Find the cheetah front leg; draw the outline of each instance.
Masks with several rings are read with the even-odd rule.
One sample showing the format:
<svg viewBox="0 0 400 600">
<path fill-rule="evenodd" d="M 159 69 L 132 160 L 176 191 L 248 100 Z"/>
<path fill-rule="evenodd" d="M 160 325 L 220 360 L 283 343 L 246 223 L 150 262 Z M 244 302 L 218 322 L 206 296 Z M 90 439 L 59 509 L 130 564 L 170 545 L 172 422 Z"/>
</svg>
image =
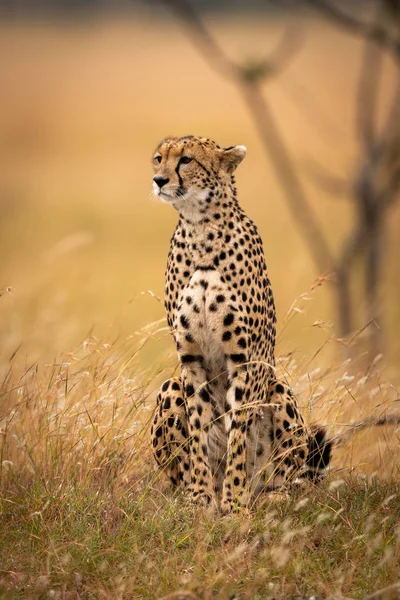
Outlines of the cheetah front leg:
<svg viewBox="0 0 400 600">
<path fill-rule="evenodd" d="M 211 503 L 213 496 L 213 482 L 209 459 L 209 445 L 208 434 L 211 423 L 212 415 L 209 389 L 207 383 L 206 371 L 199 365 L 192 364 L 191 368 L 182 368 L 182 377 L 184 384 L 185 395 L 188 407 L 189 439 L 189 444 L 191 460 L 191 481 L 188 491 L 194 501 L 206 504 Z"/>
<path fill-rule="evenodd" d="M 246 462 L 248 429 L 251 425 L 253 410 L 250 405 L 251 387 L 250 377 L 251 369 L 249 363 L 247 330 L 237 311 L 226 313 L 223 322 L 223 336 L 225 357 L 228 374 L 229 388 L 227 392 L 225 408 L 225 426 L 228 438 L 226 468 L 222 494 L 221 507 L 222 512 L 227 513 L 238 507 L 245 506 L 249 498 L 248 476 Z"/>
<path fill-rule="evenodd" d="M 189 438 L 189 447 L 191 462 L 190 484 L 188 488 L 188 492 L 193 500 L 200 503 L 209 504 L 213 497 L 213 482 L 209 459 L 209 429 L 211 425 L 212 415 L 211 399 L 206 371 L 203 366 L 203 358 L 197 345 L 193 341 L 190 335 L 182 335 L 176 332 L 176 342 L 179 349 L 179 355 L 184 395 L 187 407 Z"/>
<path fill-rule="evenodd" d="M 247 505 L 249 494 L 246 467 L 247 441 L 247 427 L 248 411 L 243 406 L 245 393 L 248 381 L 248 375 L 246 367 L 239 367 L 228 358 L 228 367 L 230 387 L 227 394 L 225 410 L 225 426 L 228 438 L 226 470 L 223 486 L 221 509 L 224 514 L 230 512 L 236 507 L 241 507 Z"/>
</svg>

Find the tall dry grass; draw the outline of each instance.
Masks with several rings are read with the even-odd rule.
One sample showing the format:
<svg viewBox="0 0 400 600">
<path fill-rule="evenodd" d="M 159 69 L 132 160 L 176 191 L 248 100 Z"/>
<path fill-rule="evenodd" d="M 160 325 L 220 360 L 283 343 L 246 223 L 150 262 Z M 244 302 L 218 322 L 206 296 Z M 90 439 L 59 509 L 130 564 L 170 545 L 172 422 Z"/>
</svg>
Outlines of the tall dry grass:
<svg viewBox="0 0 400 600">
<path fill-rule="evenodd" d="M 140 364 L 139 355 L 149 343 L 167 334 L 164 320 L 145 327 L 134 337 L 112 341 L 89 336 L 74 350 L 47 363 L 17 361 L 18 353 L 10 359 L 0 390 L 2 406 L 0 449 L 0 588 L 4 598 L 155 598 L 180 587 L 204 593 L 207 597 L 230 598 L 234 592 L 244 598 L 271 597 L 281 594 L 331 594 L 339 591 L 358 598 L 395 580 L 399 570 L 400 548 L 398 480 L 399 476 L 398 426 L 369 429 L 349 437 L 342 448 L 334 450 L 332 469 L 325 483 L 292 491 L 288 500 L 274 502 L 267 495 L 258 500 L 249 513 L 223 519 L 189 505 L 180 494 L 174 494 L 163 474 L 156 470 L 149 443 L 149 424 L 152 418 L 155 391 L 162 380 L 177 371 L 175 356 L 163 355 L 145 370 Z M 339 438 L 353 420 L 395 411 L 400 399 L 395 389 L 384 381 L 378 362 L 370 372 L 358 372 L 356 361 L 347 360 L 316 368 L 317 356 L 305 359 L 291 352 L 278 360 L 278 370 L 293 386 L 307 421 L 327 423 L 331 437 Z M 286 319 L 300 318 L 303 305 L 310 297 L 307 293 L 294 304 Z M 322 345 L 314 354 L 325 352 Z"/>
</svg>

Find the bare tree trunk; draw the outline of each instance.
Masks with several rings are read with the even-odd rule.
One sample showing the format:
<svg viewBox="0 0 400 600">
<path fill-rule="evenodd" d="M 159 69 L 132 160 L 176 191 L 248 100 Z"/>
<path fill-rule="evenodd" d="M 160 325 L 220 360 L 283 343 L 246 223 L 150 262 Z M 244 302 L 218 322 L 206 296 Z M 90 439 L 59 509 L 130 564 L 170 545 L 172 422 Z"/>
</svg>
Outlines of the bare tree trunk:
<svg viewBox="0 0 400 600">
<path fill-rule="evenodd" d="M 337 268 L 337 310 L 339 325 L 339 333 L 342 338 L 349 336 L 353 329 L 352 318 L 352 310 L 350 288 L 350 270 L 348 264 L 344 264 Z"/>
<path fill-rule="evenodd" d="M 380 289 L 382 276 L 383 239 L 381 223 L 378 215 L 372 221 L 368 230 L 367 238 L 368 242 L 365 259 L 365 284 L 366 312 L 367 320 L 371 321 L 370 338 L 370 356 L 372 360 L 383 351 L 383 345 L 381 319 Z"/>
</svg>

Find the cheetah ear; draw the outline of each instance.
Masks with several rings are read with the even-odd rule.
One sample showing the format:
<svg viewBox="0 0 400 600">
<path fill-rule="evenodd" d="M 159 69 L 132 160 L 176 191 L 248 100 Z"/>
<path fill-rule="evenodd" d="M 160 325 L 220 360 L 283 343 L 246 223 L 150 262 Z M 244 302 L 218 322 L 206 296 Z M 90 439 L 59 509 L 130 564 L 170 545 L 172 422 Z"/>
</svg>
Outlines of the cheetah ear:
<svg viewBox="0 0 400 600">
<path fill-rule="evenodd" d="M 233 173 L 237 167 L 242 161 L 245 158 L 247 150 L 244 145 L 238 145 L 229 147 L 221 149 L 221 167 L 225 169 L 229 173 Z"/>
</svg>

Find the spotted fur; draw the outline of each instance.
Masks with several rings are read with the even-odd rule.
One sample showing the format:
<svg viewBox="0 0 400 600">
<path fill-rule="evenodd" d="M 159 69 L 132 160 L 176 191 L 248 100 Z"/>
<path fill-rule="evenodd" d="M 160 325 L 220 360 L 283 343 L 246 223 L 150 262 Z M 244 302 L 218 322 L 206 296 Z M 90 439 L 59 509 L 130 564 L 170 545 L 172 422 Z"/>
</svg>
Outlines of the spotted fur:
<svg viewBox="0 0 400 600">
<path fill-rule="evenodd" d="M 325 433 L 321 430 L 319 437 L 307 431 L 292 392 L 286 384 L 275 379 L 275 306 L 260 236 L 256 227 L 239 205 L 233 173 L 247 152 L 243 146 L 222 148 L 210 139 L 187 136 L 180 138 L 167 138 L 158 145 L 153 158 L 154 175 L 153 192 L 179 212 L 179 221 L 172 237 L 166 270 L 165 301 L 168 322 L 174 338 L 180 361 L 181 377 L 164 383 L 159 394 L 152 432 L 154 452 L 158 464 L 166 468 L 173 484 L 182 482 L 194 500 L 209 502 L 217 492 L 222 491 L 221 507 L 224 513 L 247 503 L 250 489 L 278 487 L 302 473 L 318 473 L 322 464 L 316 456 L 326 444 Z"/>
</svg>

